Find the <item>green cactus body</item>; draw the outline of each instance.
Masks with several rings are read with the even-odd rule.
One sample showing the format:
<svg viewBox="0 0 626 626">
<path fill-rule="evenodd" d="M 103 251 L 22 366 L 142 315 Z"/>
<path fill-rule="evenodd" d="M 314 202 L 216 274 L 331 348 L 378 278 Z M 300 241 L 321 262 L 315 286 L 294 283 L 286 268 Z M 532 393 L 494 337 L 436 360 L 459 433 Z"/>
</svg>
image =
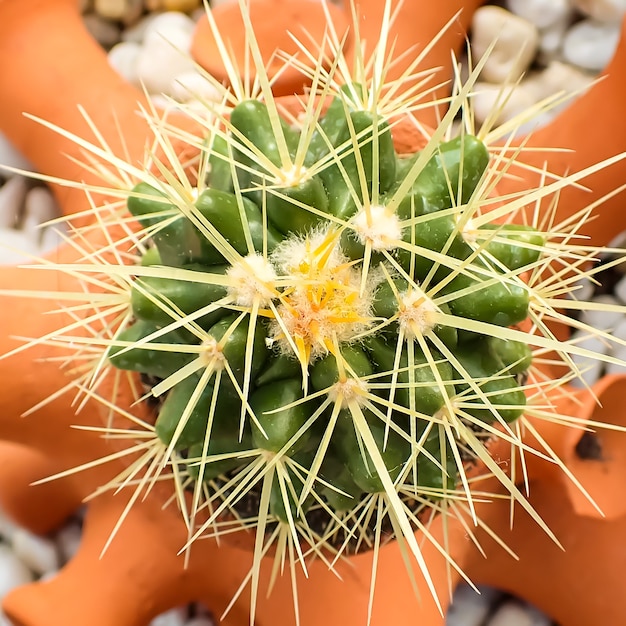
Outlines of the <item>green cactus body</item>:
<svg viewBox="0 0 626 626">
<path fill-rule="evenodd" d="M 197 359 L 198 366 L 169 390 L 156 421 L 156 436 L 188 458 L 191 477 L 230 476 L 250 462 L 251 456 L 275 461 L 268 514 L 281 523 L 323 507 L 343 516 L 369 494 L 384 493 L 390 499 L 389 482 L 438 497 L 454 487 L 459 473 L 441 417 L 459 408 L 455 419 L 487 423 L 514 421 L 524 411 L 525 395 L 517 380 L 531 365 L 531 350 L 524 344 L 481 334 L 472 324 L 487 324 L 494 329 L 516 325 L 528 316 L 529 296 L 519 275 L 537 260 L 544 238 L 532 228 L 484 223 L 469 236 L 471 220 L 464 217 L 490 159 L 486 148 L 477 138 L 465 135 L 441 144 L 419 172 L 413 171 L 420 154 L 400 159 L 394 150 L 390 124 L 377 114 L 358 109 L 340 91 L 313 129 L 297 130 L 276 120 L 261 101 L 244 101 L 233 109 L 228 133 L 215 142 L 207 186 L 195 201 L 198 222 L 193 224 L 160 194 L 141 183 L 129 199 L 129 210 L 151 229 L 156 247 L 147 252 L 141 264 L 179 267 L 217 278 L 195 282 L 169 278 L 138 277 L 131 298 L 136 321 L 116 338 L 121 342 L 139 340 L 162 328 L 161 342 L 184 345 L 181 351 L 159 352 L 146 341 L 128 349 L 126 342 L 111 350 L 112 365 L 166 378 Z M 285 159 L 294 164 L 299 157 L 301 175 L 286 185 Z M 166 327 L 187 315 L 198 326 L 195 332 Z M 302 155 L 299 132 L 311 138 L 307 153 Z M 213 420 L 208 419 L 214 392 L 219 396 Z M 290 485 L 287 503 L 278 472 Z"/>
</svg>

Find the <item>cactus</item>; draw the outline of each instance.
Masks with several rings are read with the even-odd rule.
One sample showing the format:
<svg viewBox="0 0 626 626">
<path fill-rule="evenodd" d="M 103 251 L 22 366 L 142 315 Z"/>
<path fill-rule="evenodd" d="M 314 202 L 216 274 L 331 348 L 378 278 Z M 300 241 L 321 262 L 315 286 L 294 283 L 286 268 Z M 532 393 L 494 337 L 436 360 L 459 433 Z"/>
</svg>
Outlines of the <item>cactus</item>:
<svg viewBox="0 0 626 626">
<path fill-rule="evenodd" d="M 415 533 L 431 514 L 472 514 L 478 463 L 547 530 L 516 485 L 488 452 L 496 438 L 526 454 L 536 452 L 560 463 L 550 450 L 531 451 L 521 439 L 529 417 L 551 420 L 550 393 L 579 374 L 571 355 L 613 360 L 554 337 L 552 321 L 584 327 L 561 312 L 581 305 L 561 297 L 572 291 L 596 251 L 576 243 L 576 230 L 586 215 L 554 225 L 554 205 L 546 209 L 541 202 L 608 163 L 562 178 L 545 173 L 545 185 L 513 197 L 497 198 L 497 181 L 515 170 L 517 150 L 496 143 L 508 130 L 473 129 L 469 99 L 482 63 L 456 89 L 439 128 L 427 132 L 414 123 L 414 133 L 425 133 L 424 148 L 411 154 L 397 154 L 393 134 L 422 105 L 413 94 L 398 97 L 385 81 L 386 40 L 382 37 L 371 65 L 360 58 L 351 73 L 336 41 L 337 63 L 329 70 L 311 70 L 311 95 L 288 110 L 271 96 L 271 84 L 259 65 L 260 86 L 239 84 L 218 103 L 204 103 L 207 114 L 187 111 L 202 130 L 200 137 L 183 133 L 152 117 L 155 135 L 167 158 L 152 153 L 144 170 L 111 158 L 114 201 L 99 209 L 97 228 L 123 227 L 124 235 L 103 251 L 85 250 L 86 263 L 59 269 L 85 278 L 89 290 L 110 295 L 85 300 L 93 313 L 41 341 L 99 348 L 91 369 L 79 379 L 80 392 L 97 399 L 103 373 L 128 371 L 135 386 L 139 377 L 153 402 L 153 422 L 131 418 L 132 428 L 108 427 L 110 433 L 134 442 L 127 453 L 145 452 L 111 488 L 136 483 L 135 497 L 161 477 L 172 478 L 189 533 L 188 550 L 197 538 L 255 526 L 252 605 L 257 594 L 259 562 L 272 547 L 304 568 L 311 555 L 329 562 L 395 539 L 412 555 L 435 594 Z M 191 174 L 170 146 L 181 139 L 199 152 Z M 541 367 L 551 352 L 569 371 L 556 381 L 545 376 Z M 81 142 L 94 155 L 106 158 L 106 150 Z M 75 245 L 84 245 L 85 229 L 76 230 Z M 464 117 L 460 128 L 451 124 L 457 113 Z M 251 36 L 252 55 L 258 65 L 258 51 Z M 88 338 L 78 336 L 78 327 L 90 329 Z M 116 398 L 102 399 L 110 410 Z"/>
</svg>

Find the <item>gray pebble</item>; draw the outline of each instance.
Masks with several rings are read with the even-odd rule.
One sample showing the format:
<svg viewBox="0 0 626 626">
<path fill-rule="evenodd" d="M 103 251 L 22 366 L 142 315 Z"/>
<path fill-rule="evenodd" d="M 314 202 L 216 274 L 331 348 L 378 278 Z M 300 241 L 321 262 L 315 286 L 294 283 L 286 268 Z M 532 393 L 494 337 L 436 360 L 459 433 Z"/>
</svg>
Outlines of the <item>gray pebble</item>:
<svg viewBox="0 0 626 626">
<path fill-rule="evenodd" d="M 22 210 L 28 189 L 28 185 L 26 180 L 23 176 L 14 175 L 0 188 L 0 228 L 15 228 L 19 220 L 19 216 Z"/>
<path fill-rule="evenodd" d="M 18 586 L 32 582 L 33 578 L 32 574 L 25 564 L 19 559 L 7 545 L 0 544 L 0 598 L 4 597 L 7 593 Z"/>
<path fill-rule="evenodd" d="M 14 534 L 11 541 L 11 545 L 16 556 L 33 572 L 39 576 L 55 571 L 60 567 L 59 557 L 54 542 L 44 537 L 38 536 L 22 528 L 18 528 Z"/>
</svg>

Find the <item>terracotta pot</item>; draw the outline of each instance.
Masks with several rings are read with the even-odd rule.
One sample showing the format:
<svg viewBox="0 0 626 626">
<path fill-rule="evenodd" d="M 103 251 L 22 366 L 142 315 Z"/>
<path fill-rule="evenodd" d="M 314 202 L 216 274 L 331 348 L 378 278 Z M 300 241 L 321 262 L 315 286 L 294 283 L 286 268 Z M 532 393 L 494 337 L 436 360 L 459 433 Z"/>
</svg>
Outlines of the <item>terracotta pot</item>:
<svg viewBox="0 0 626 626">
<path fill-rule="evenodd" d="M 156 613 L 189 600 L 202 600 L 220 614 L 250 567 L 250 555 L 207 539 L 195 546 L 187 570 L 177 553 L 188 534 L 174 506 L 161 510 L 172 492 L 161 483 L 131 510 L 109 550 L 100 560 L 100 552 L 129 498 L 127 493 L 101 495 L 89 505 L 80 552 L 54 580 L 18 588 L 5 597 L 4 610 L 20 626 L 142 626 Z M 76 104 L 82 104 L 113 148 L 122 151 L 113 117 L 119 118 L 130 160 L 141 159 L 147 129 L 135 113 L 139 95 L 111 72 L 104 56 L 83 29 L 73 2 L 58 0 L 22 2 L 0 1 L 0 66 L 10 68 L 0 74 L 0 126 L 36 166 L 49 175 L 89 181 L 88 174 L 59 155 L 76 152 L 72 143 L 20 116 L 24 109 L 81 135 L 90 133 L 77 113 Z M 516 565 L 491 548 L 485 563 L 468 539 L 462 523 L 450 524 L 449 551 L 464 569 L 478 581 L 491 582 L 536 602 L 567 626 L 587 626 L 592 623 L 626 623 L 626 608 L 608 601 L 607 593 L 618 592 L 622 559 L 610 542 L 626 531 L 626 522 L 619 506 L 612 507 L 600 492 L 592 494 L 608 504 L 613 520 L 609 522 L 584 517 L 569 492 L 560 486 L 554 491 L 553 473 L 540 463 L 532 467 L 533 488 L 531 502 L 567 545 L 562 554 L 521 514 L 512 532 L 507 531 L 508 505 L 480 504 L 480 514 L 523 555 Z M 1 448 L 13 461 L 0 472 L 0 489 L 3 505 L 22 523 L 37 531 L 49 530 L 84 497 L 124 468 L 122 460 L 63 481 L 35 488 L 38 500 L 23 497 L 26 482 L 116 451 L 113 441 L 104 441 L 95 433 L 72 430 L 70 424 L 95 425 L 99 420 L 97 407 L 91 402 L 75 417 L 68 393 L 24 420 L 16 417 L 68 382 L 54 360 L 56 350 L 42 346 L 0 362 L 1 379 L 9 382 L 0 419 Z M 620 107 L 626 46 L 623 40 L 607 78 L 538 135 L 532 142 L 578 148 L 576 155 L 545 155 L 551 167 L 577 169 L 621 150 L 626 143 L 626 128 Z M 302 626 L 366 623 L 371 554 L 354 558 L 341 570 L 345 580 L 340 583 L 319 564 L 312 565 L 309 580 L 300 582 Z M 391 544 L 381 551 L 372 625 L 414 625 L 417 615 L 424 626 L 443 624 L 443 620 L 419 577 L 423 603 L 416 604 L 411 590 L 397 545 Z M 417 41 L 427 41 L 461 4 L 469 9 L 462 15 L 466 24 L 478 2 L 457 3 L 447 7 L 425 2 L 407 2 L 396 25 L 400 50 Z M 3 336 L 39 336 L 58 327 L 58 320 L 42 313 L 55 307 L 52 301 L 17 299 L 0 311 Z M 74 281 L 61 273 L 0 268 L 0 289 L 77 289 Z M 616 486 L 623 475 L 619 438 L 605 443 L 615 456 L 587 465 L 574 455 L 576 442 L 555 434 L 554 440 L 567 462 L 589 476 L 611 474 Z M 261 626 L 293 624 L 288 577 L 281 578 L 269 599 L 261 598 L 256 622 Z M 567 216 L 624 179 L 626 166 L 622 163 L 593 178 L 593 196 L 569 191 L 560 216 Z M 608 204 L 595 223 L 584 228 L 600 244 L 626 226 L 617 199 Z M 447 567 L 427 541 L 424 551 L 445 608 L 447 601 Z M 597 394 L 614 420 L 623 380 L 617 379 L 599 384 Z M 87 207 L 81 194 L 56 190 L 66 213 L 76 213 Z M 463 42 L 457 30 L 434 51 L 431 60 L 446 65 L 450 46 Z M 224 623 L 237 626 L 249 623 L 245 593 Z M 582 121 L 594 119 L 599 102 L 607 108 L 590 134 L 570 132 Z M 375 24 L 381 4 L 372 0 L 360 4 L 365 9 L 364 28 Z M 54 253 L 56 261 L 73 262 L 78 252 L 64 246 Z M 586 403 L 578 417 L 596 416 L 598 412 Z M 435 537 L 442 537 L 441 518 L 431 528 Z M 55 72 L 42 60 L 55 58 Z M 7 339 L 2 352 L 19 344 Z M 559 584 L 548 587 L 545 574 Z M 602 555 L 594 561 L 589 546 Z M 523 182 L 533 182 L 534 176 L 525 173 Z M 586 595 L 576 584 L 586 582 Z M 528 161 L 540 159 L 529 152 Z M 33 368 L 33 358 L 43 360 Z M 507 192 L 515 183 L 505 182 Z"/>
</svg>

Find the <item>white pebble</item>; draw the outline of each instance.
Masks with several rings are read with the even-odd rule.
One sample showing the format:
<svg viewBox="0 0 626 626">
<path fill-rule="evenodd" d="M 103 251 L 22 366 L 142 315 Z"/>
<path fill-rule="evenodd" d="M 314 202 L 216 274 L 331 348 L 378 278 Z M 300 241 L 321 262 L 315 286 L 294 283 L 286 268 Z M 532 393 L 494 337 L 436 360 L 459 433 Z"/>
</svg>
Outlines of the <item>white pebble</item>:
<svg viewBox="0 0 626 626">
<path fill-rule="evenodd" d="M 179 607 L 163 613 L 154 618 L 149 624 L 149 626 L 185 626 L 188 619 L 188 612 L 186 607 Z"/>
<path fill-rule="evenodd" d="M 506 6 L 511 12 L 528 21 L 534 24 L 537 28 L 542 29 L 548 27 L 570 15 L 572 11 L 568 0 L 507 0 Z"/>
<path fill-rule="evenodd" d="M 500 86 L 482 82 L 477 82 L 474 87 L 471 101 L 474 114 L 477 122 L 482 123 L 491 115 L 496 124 L 501 124 L 512 119 L 532 106 L 536 101 L 531 93 L 522 86 L 506 85 Z"/>
<path fill-rule="evenodd" d="M 583 322 L 595 329 L 604 331 L 612 329 L 621 321 L 625 314 L 626 310 L 617 299 L 608 294 L 595 297 L 591 301 L 608 307 L 621 306 L 622 310 L 616 311 L 588 309 L 584 311 L 581 317 Z"/>
<path fill-rule="evenodd" d="M 139 80 L 144 83 L 148 92 L 153 94 L 168 93 L 171 88 L 174 78 L 192 69 L 194 65 L 189 55 L 193 31 L 188 28 L 186 24 L 194 24 L 186 15 L 174 13 L 164 13 L 147 28 L 143 47 L 138 56 L 136 69 Z M 178 17 L 167 21 L 159 20 L 165 16 L 178 16 L 186 20 L 183 25 Z"/>
<path fill-rule="evenodd" d="M 476 63 L 487 51 L 492 42 L 496 42 L 485 64 L 480 79 L 497 84 L 514 82 L 519 79 L 528 68 L 536 53 L 539 40 L 539 34 L 535 25 L 499 7 L 493 6 L 483 6 L 474 13 L 472 24 L 472 33 L 471 48 Z"/>
<path fill-rule="evenodd" d="M 583 20 L 574 25 L 567 34 L 563 43 L 563 55 L 565 60 L 577 66 L 587 70 L 600 71 L 609 63 L 618 45 L 620 34 L 619 23 L 609 24 L 591 20 Z"/>
<path fill-rule="evenodd" d="M 523 605 L 515 602 L 506 602 L 500 607 L 487 623 L 487 626 L 533 626 L 532 618 Z"/>
<path fill-rule="evenodd" d="M 620 280 L 615 286 L 613 292 L 616 297 L 623 303 L 626 303 L 626 276 Z"/>
<path fill-rule="evenodd" d="M 182 73 L 174 78 L 170 87 L 169 92 L 173 98 L 181 102 L 186 102 L 192 100 L 215 101 L 221 100 L 220 92 L 198 71 L 194 70 Z"/>
<path fill-rule="evenodd" d="M 0 189 L 0 228 L 13 228 L 17 225 L 24 203 L 28 189 L 28 185 L 26 179 L 21 176 L 11 176 L 7 181 Z"/>
<path fill-rule="evenodd" d="M 33 255 L 39 256 L 39 250 L 37 245 L 32 236 L 21 231 L 10 229 L 0 229 L 0 265 L 12 265 L 31 260 Z"/>
<path fill-rule="evenodd" d="M 145 34 L 152 23 L 160 17 L 158 13 L 150 13 L 143 17 L 135 24 L 131 27 L 124 29 L 121 37 L 122 41 L 142 44 L 144 40 Z"/>
<path fill-rule="evenodd" d="M 531 605 L 526 604 L 525 608 L 531 619 L 532 626 L 552 626 L 553 622 L 551 618 L 545 614 L 535 607 Z"/>
<path fill-rule="evenodd" d="M 28 191 L 26 196 L 24 205 L 23 226 L 24 230 L 34 229 L 47 222 L 54 219 L 60 215 L 60 210 L 52 193 L 47 187 L 36 187 Z"/>
<path fill-rule="evenodd" d="M 32 582 L 33 576 L 27 567 L 12 551 L 7 545 L 0 544 L 0 599 L 13 589 L 21 585 Z"/>
<path fill-rule="evenodd" d="M 620 21 L 626 12 L 626 0 L 573 0 L 573 4 L 583 13 L 596 20 L 607 22 L 613 22 Z"/>
<path fill-rule="evenodd" d="M 572 385 L 578 387 L 583 387 L 583 381 L 590 386 L 594 384 L 601 376 L 603 368 L 603 364 L 596 358 L 574 354 L 571 357 L 573 361 L 578 367 L 581 372 L 580 376 L 581 380 L 577 378 L 572 380 Z M 609 349 L 608 343 L 597 337 L 580 331 L 575 331 L 572 336 L 572 344 L 577 347 L 598 355 L 604 355 L 608 353 Z"/>
<path fill-rule="evenodd" d="M 606 366 L 606 374 L 621 374 L 626 373 L 626 345 L 615 342 L 612 347 L 611 353 L 613 357 L 622 361 L 622 364 L 618 364 L 608 363 Z M 621 321 L 616 325 L 611 334 L 614 338 L 623 342 L 626 342 L 626 317 L 623 317 Z"/>
<path fill-rule="evenodd" d="M 170 11 L 158 14 L 154 19 L 150 20 L 145 31 L 144 40 L 155 33 L 159 33 L 167 38 L 167 36 L 170 32 L 180 30 L 186 32 L 191 36 L 195 29 L 195 24 L 189 16 L 178 12 Z"/>
<path fill-rule="evenodd" d="M 141 44 L 131 41 L 122 41 L 114 46 L 108 53 L 108 60 L 111 66 L 126 80 L 132 84 L 138 86 L 139 82 L 137 67 L 139 56 L 141 52 Z"/>
<path fill-rule="evenodd" d="M 579 93 L 593 84 L 593 78 L 579 69 L 568 64 L 557 61 L 552 61 L 546 68 L 529 76 L 522 84 L 525 89 L 532 91 L 535 98 L 538 101 L 561 92 L 565 94 L 570 94 Z M 567 106 L 568 101 L 561 106 Z"/>
<path fill-rule="evenodd" d="M 58 531 L 55 537 L 55 540 L 64 563 L 73 558 L 80 546 L 82 532 L 80 526 L 76 523 L 71 523 L 66 525 Z"/>
<path fill-rule="evenodd" d="M 33 167 L 31 163 L 11 144 L 4 134 L 0 132 L 0 165 L 20 169 L 32 171 Z M 2 169 L 0 167 L 0 173 L 2 173 Z"/>
<path fill-rule="evenodd" d="M 490 588 L 481 589 L 480 595 L 473 589 L 469 585 L 461 584 L 456 589 L 453 596 L 453 600 L 448 610 L 446 618 L 446 626 L 481 626 L 489 612 L 496 598 L 500 595 L 499 592 Z"/>
<path fill-rule="evenodd" d="M 60 566 L 59 559 L 55 545 L 51 540 L 33 534 L 24 529 L 20 528 L 14 534 L 11 543 L 13 549 L 15 553 L 23 562 L 28 567 L 37 575 L 40 575 L 57 570 Z"/>
<path fill-rule="evenodd" d="M 10 519 L 0 508 L 0 540 L 10 541 L 13 535 L 19 527 L 15 523 L 12 519 Z"/>
</svg>

